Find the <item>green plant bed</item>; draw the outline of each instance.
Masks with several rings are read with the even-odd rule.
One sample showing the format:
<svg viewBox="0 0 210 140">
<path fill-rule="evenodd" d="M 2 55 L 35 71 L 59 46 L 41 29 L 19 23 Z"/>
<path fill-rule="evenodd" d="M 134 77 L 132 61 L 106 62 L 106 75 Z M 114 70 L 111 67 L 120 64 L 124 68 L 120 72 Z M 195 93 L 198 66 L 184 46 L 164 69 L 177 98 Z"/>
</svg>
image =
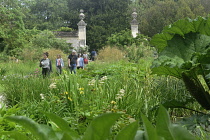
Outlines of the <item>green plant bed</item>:
<svg viewBox="0 0 210 140">
<path fill-rule="evenodd" d="M 150 67 L 151 61 L 146 59 L 142 59 L 137 63 L 133 63 L 126 61 L 118 61 L 110 63 L 93 62 L 88 64 L 87 69 L 82 70 L 77 70 L 77 74 L 70 74 L 69 69 L 64 67 L 62 75 L 57 75 L 54 71 L 49 78 L 44 79 L 41 75 L 41 68 L 37 68 L 37 64 L 32 62 L 22 63 L 18 64 L 14 63 L 9 63 L 4 66 L 9 69 L 2 78 L 1 83 L 4 87 L 4 94 L 7 100 L 7 106 L 11 107 L 17 104 L 21 110 L 16 111 L 16 115 L 26 116 L 42 124 L 47 124 L 49 120 L 46 116 L 43 115 L 43 112 L 53 113 L 63 118 L 68 122 L 71 123 L 71 127 L 80 135 L 84 134 L 86 127 L 95 117 L 104 113 L 125 113 L 121 119 L 117 124 L 115 129 L 117 134 L 125 125 L 127 125 L 133 120 L 141 121 L 141 113 L 145 114 L 152 123 L 154 123 L 159 105 L 162 104 L 168 108 L 170 108 L 169 112 L 171 116 L 190 116 L 196 112 L 180 109 L 180 108 L 185 107 L 202 111 L 202 108 L 193 102 L 188 102 L 189 94 L 186 90 L 183 82 L 172 77 L 160 77 L 155 75 L 151 75 Z M 177 104 L 182 106 L 177 109 Z M 167 106 L 169 104 L 172 106 Z"/>
<path fill-rule="evenodd" d="M 45 125 L 39 124 L 29 118 L 22 116 L 11 116 L 5 117 L 6 120 L 14 122 L 19 124 L 31 132 L 32 136 L 38 139 L 43 140 L 49 139 L 50 140 L 91 140 L 99 140 L 97 139 L 105 140 L 109 139 L 122 140 L 159 140 L 163 139 L 170 140 L 196 140 L 196 138 L 186 130 L 186 129 L 179 125 L 171 123 L 169 116 L 166 110 L 161 106 L 159 109 L 158 114 L 156 120 L 156 126 L 153 126 L 151 122 L 141 113 L 142 122 L 143 120 L 144 129 L 140 130 L 138 126 L 138 122 L 136 121 L 130 123 L 116 133 L 114 133 L 114 128 L 117 124 L 116 123 L 120 121 L 120 116 L 123 114 L 115 113 L 109 113 L 103 114 L 94 118 L 88 126 L 84 134 L 80 135 L 72 129 L 66 121 L 59 117 L 51 113 L 44 113 L 51 121 L 51 128 L 49 125 Z M 17 131 L 0 131 L 0 136 L 8 136 L 8 135 L 12 138 L 26 140 L 29 138 L 25 134 Z"/>
</svg>

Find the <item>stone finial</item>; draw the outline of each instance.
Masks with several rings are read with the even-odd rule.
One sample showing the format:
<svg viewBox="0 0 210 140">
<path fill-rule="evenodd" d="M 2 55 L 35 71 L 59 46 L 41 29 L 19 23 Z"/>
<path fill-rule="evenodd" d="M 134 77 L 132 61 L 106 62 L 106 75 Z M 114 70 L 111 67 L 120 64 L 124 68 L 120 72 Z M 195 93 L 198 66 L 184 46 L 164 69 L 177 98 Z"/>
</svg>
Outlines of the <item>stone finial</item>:
<svg viewBox="0 0 210 140">
<path fill-rule="evenodd" d="M 137 13 L 135 7 L 133 10 L 133 13 L 131 14 L 133 18 L 133 20 L 129 23 L 132 25 L 138 25 L 137 17 Z"/>
<path fill-rule="evenodd" d="M 80 15 L 79 16 L 80 20 L 83 20 L 85 17 L 84 12 L 83 14 L 84 10 L 82 8 L 80 11 Z"/>
<path fill-rule="evenodd" d="M 85 11 L 82 9 L 81 8 L 79 16 L 80 20 L 78 24 L 77 23 L 78 27 L 78 35 L 79 43 L 79 47 L 83 47 L 86 46 L 86 25 L 87 25 L 83 19 L 85 18 L 85 16 L 83 12 Z"/>
<path fill-rule="evenodd" d="M 137 17 L 137 13 L 135 8 L 134 7 L 132 15 L 133 19 L 136 19 Z"/>
<path fill-rule="evenodd" d="M 137 14 L 136 9 L 133 9 L 133 13 L 131 14 L 133 18 L 131 22 L 130 21 L 131 27 L 132 36 L 135 38 L 139 32 L 138 29 L 138 24 L 139 24 L 137 20 Z"/>
<path fill-rule="evenodd" d="M 86 26 L 87 25 L 83 20 L 85 17 L 84 12 L 83 14 L 84 10 L 82 8 L 80 11 L 80 15 L 79 16 L 80 20 L 78 24 L 76 25 L 81 26 Z"/>
</svg>

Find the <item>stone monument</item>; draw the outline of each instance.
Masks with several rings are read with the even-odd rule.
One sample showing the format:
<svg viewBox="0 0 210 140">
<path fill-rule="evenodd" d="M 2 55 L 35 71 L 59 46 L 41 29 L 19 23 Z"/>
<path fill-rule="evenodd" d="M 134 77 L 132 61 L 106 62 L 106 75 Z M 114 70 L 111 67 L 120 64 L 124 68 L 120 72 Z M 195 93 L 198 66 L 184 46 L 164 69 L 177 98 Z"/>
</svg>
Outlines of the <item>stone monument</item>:
<svg viewBox="0 0 210 140">
<path fill-rule="evenodd" d="M 131 24 L 131 28 L 132 36 L 135 38 L 139 32 L 138 29 L 138 24 L 139 24 L 137 20 L 137 15 L 136 10 L 135 8 L 132 14 L 133 20 L 129 23 Z"/>
<path fill-rule="evenodd" d="M 54 31 L 55 34 L 57 38 L 66 40 L 67 43 L 70 43 L 73 48 L 73 50 L 80 51 L 78 50 L 88 49 L 84 47 L 86 47 L 86 28 L 87 24 L 85 23 L 83 19 L 85 18 L 85 15 L 82 13 L 84 12 L 81 8 L 80 13 L 79 17 L 80 19 L 80 20 L 78 24 L 77 23 L 78 27 L 78 31 L 64 32 L 66 31 Z"/>
<path fill-rule="evenodd" d="M 83 47 L 83 49 L 86 45 L 86 28 L 87 24 L 85 23 L 83 19 L 85 18 L 85 15 L 82 13 L 84 12 L 81 8 L 80 13 L 79 17 L 80 19 L 80 20 L 78 24 L 77 23 L 78 27 L 78 35 L 79 43 L 79 47 Z"/>
</svg>

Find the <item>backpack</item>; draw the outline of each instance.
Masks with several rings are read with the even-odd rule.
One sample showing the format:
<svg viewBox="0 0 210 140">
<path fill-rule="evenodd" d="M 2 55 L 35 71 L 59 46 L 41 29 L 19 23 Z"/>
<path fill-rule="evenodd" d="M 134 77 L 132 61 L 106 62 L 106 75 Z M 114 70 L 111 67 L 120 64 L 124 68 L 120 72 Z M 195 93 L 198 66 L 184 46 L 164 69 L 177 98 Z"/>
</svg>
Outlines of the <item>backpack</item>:
<svg viewBox="0 0 210 140">
<path fill-rule="evenodd" d="M 88 64 L 88 59 L 86 58 L 84 58 L 84 64 Z"/>
</svg>

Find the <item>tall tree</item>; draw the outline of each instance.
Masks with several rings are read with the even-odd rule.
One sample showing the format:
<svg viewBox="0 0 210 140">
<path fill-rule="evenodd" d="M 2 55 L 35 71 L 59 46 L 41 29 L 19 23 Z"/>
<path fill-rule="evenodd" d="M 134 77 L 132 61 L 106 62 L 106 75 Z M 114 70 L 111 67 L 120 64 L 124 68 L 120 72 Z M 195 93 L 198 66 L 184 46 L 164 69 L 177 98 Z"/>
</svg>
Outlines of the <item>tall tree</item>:
<svg viewBox="0 0 210 140">
<path fill-rule="evenodd" d="M 140 28 L 141 33 L 146 34 L 144 35 L 152 36 L 157 33 L 158 33 L 167 25 L 171 24 L 176 21 L 187 17 L 192 18 L 194 18 L 198 16 L 207 16 L 207 13 L 205 13 L 205 9 L 203 6 L 201 2 L 203 0 L 181 0 L 183 1 L 177 0 L 151 0 L 145 4 L 139 3 L 138 10 L 139 14 Z M 146 6 L 149 5 L 150 7 Z M 145 0 L 140 0 L 143 1 Z"/>
<path fill-rule="evenodd" d="M 24 29 L 24 24 L 22 19 L 23 15 L 20 8 L 17 5 L 16 9 L 15 6 L 13 5 L 14 7 L 11 7 L 11 2 L 10 5 L 4 1 L 0 7 L 1 10 L 0 11 L 1 18 L 0 19 L 0 29 L 1 47 L 1 52 L 10 53 L 12 54 L 10 55 L 15 55 L 14 51 L 12 53 L 12 50 L 17 50 L 16 52 L 18 52 L 19 49 L 24 46 L 26 41 L 23 37 L 25 33 L 24 34 L 25 27 Z M 16 4 L 18 3 L 13 3 Z"/>
<path fill-rule="evenodd" d="M 66 0 L 62 1 L 58 0 L 34 0 L 30 1 L 26 1 L 25 4 L 26 4 L 30 7 L 30 11 L 27 15 L 25 19 L 27 28 L 31 28 L 36 27 L 36 28 L 41 30 L 48 29 L 56 29 L 62 26 L 65 26 L 66 22 L 65 17 L 68 12 L 67 2 Z"/>
<path fill-rule="evenodd" d="M 77 25 L 79 18 L 78 20 L 79 11 L 80 9 L 84 9 L 84 13 L 86 17 L 85 21 L 87 24 L 87 43 L 90 47 L 92 49 L 96 49 L 96 50 L 101 48 L 104 46 L 107 39 L 112 33 L 118 32 L 125 29 L 129 27 L 129 22 L 128 18 L 130 14 L 127 13 L 128 7 L 129 2 L 130 4 L 130 0 L 70 0 L 68 6 L 69 4 L 69 12 L 70 24 L 71 28 L 77 28 L 76 23 Z"/>
<path fill-rule="evenodd" d="M 201 4 L 204 8 L 205 13 L 210 13 L 210 7 L 209 9 L 210 5 L 210 1 L 208 0 L 201 0 Z"/>
</svg>

